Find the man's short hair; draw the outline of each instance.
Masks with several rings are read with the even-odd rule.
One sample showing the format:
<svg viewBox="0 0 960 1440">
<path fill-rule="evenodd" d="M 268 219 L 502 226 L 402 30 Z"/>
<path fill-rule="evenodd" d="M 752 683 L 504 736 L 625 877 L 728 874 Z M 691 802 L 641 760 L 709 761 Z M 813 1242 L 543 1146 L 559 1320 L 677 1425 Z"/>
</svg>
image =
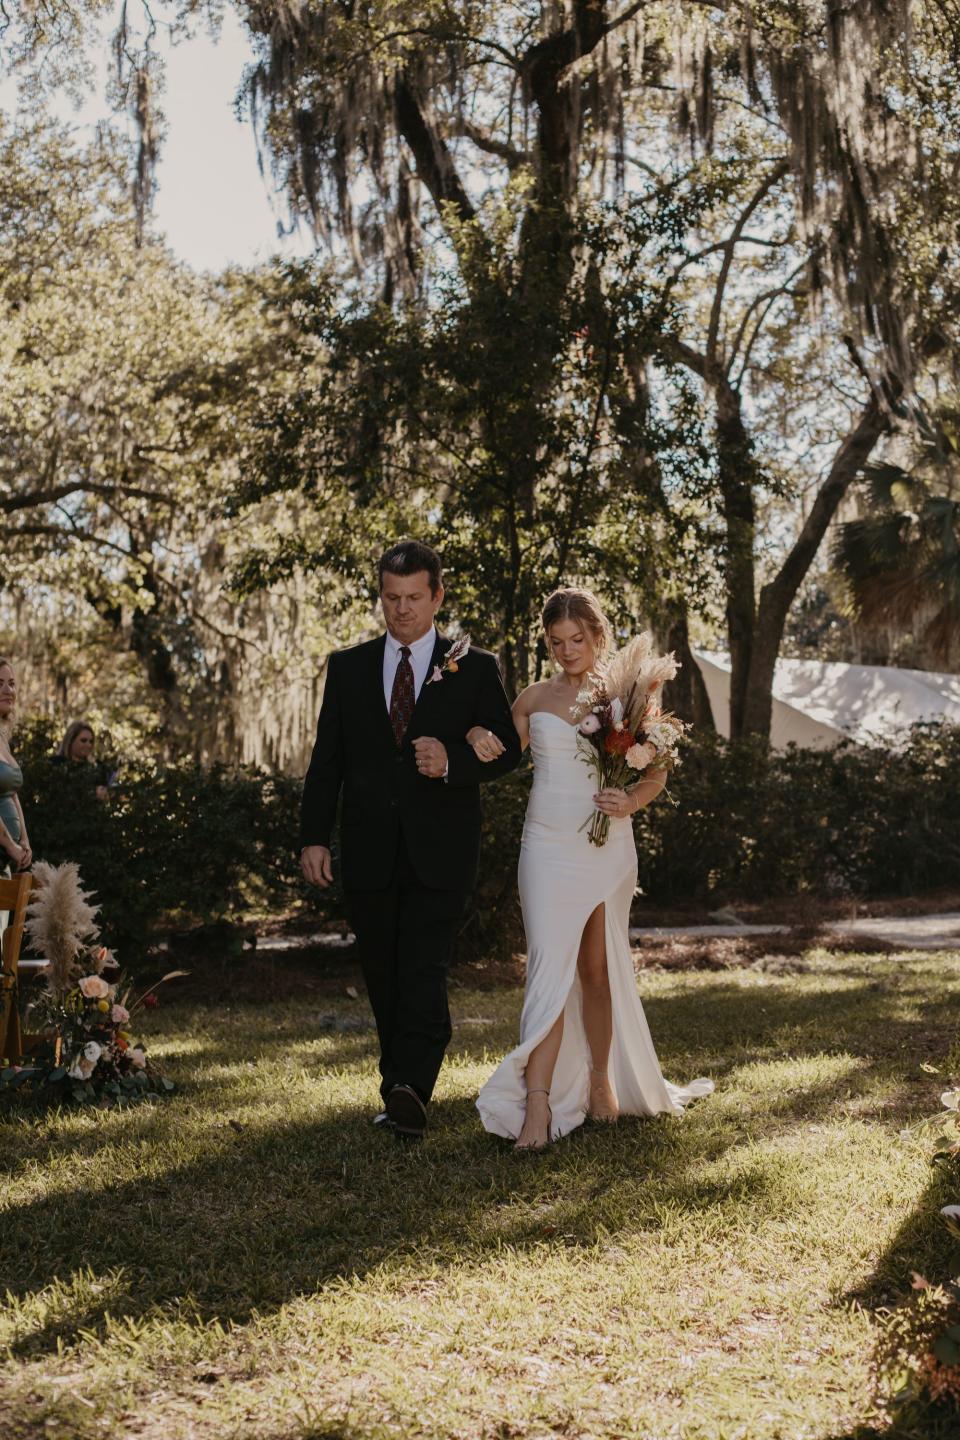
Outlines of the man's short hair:
<svg viewBox="0 0 960 1440">
<path fill-rule="evenodd" d="M 394 545 L 381 556 L 379 563 L 379 587 L 382 593 L 385 573 L 406 577 L 424 571 L 429 575 L 431 594 L 436 596 L 442 585 L 442 567 L 440 557 L 432 548 L 417 540 L 407 540 Z"/>
</svg>

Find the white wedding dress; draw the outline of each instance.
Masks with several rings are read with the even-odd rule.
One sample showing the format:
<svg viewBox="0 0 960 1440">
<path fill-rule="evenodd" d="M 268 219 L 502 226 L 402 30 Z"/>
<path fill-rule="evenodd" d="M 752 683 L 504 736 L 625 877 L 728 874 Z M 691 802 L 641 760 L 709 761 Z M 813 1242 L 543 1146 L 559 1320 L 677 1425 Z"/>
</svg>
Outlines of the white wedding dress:
<svg viewBox="0 0 960 1440">
<path fill-rule="evenodd" d="M 589 1099 L 591 1056 L 582 1020 L 582 996 L 576 961 L 586 921 L 601 902 L 605 905 L 606 952 L 612 1003 L 613 1036 L 607 1072 L 621 1113 L 647 1116 L 681 1112 L 688 1101 L 713 1091 L 713 1081 L 699 1078 L 683 1089 L 664 1080 L 636 987 L 628 934 L 629 914 L 637 876 L 637 857 L 630 819 L 612 819 L 607 843 L 600 848 L 589 843 L 583 822 L 593 815 L 594 773 L 579 755 L 576 728 L 552 712 L 534 712 L 530 717 L 530 743 L 535 775 L 525 819 L 519 866 L 519 887 L 528 951 L 526 983 L 521 1020 L 521 1043 L 503 1061 L 483 1087 L 476 1103 L 486 1130 L 509 1139 L 518 1136 L 524 1120 L 526 1097 L 525 1069 L 531 1053 L 564 1013 L 563 1035 L 549 1096 L 554 1139 L 571 1131 L 584 1121 Z"/>
</svg>

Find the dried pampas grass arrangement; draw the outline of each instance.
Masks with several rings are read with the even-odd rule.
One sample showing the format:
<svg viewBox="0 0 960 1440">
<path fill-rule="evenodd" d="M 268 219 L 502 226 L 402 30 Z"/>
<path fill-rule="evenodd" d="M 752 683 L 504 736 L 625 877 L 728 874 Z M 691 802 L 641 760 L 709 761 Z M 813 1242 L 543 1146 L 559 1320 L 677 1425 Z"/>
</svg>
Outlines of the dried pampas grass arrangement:
<svg viewBox="0 0 960 1440">
<path fill-rule="evenodd" d="M 589 710 L 601 693 L 609 700 L 619 700 L 623 708 L 623 720 L 629 727 L 635 729 L 641 721 L 651 693 L 675 677 L 680 667 L 673 654 L 659 655 L 655 652 L 652 632 L 643 632 L 611 655 L 599 666 L 597 674 L 590 675 L 571 710 L 572 717 L 577 721 Z"/>
<path fill-rule="evenodd" d="M 77 865 L 71 862 L 56 866 L 40 861 L 34 867 L 34 897 L 28 908 L 25 928 L 33 950 L 48 962 L 47 983 L 51 994 L 61 997 L 75 984 L 83 969 L 77 965 L 78 956 L 99 937 L 99 928 L 95 922 L 100 908 L 90 904 L 91 894 L 82 889 Z"/>
</svg>

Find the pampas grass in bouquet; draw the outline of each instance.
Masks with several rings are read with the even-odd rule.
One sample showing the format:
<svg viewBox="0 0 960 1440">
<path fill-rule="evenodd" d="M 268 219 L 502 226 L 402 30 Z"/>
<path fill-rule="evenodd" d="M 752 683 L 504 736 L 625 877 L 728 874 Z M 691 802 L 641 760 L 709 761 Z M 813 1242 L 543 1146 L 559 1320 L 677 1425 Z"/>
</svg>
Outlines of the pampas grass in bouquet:
<svg viewBox="0 0 960 1440">
<path fill-rule="evenodd" d="M 609 657 L 581 688 L 570 714 L 578 723 L 578 745 L 583 759 L 595 773 L 598 788 L 628 789 L 656 772 L 673 770 L 679 762 L 679 746 L 688 726 L 675 715 L 662 710 L 659 699 L 663 684 L 673 679 L 680 667 L 673 654 L 656 655 L 652 635 L 645 631 Z M 601 847 L 608 840 L 611 816 L 599 811 L 584 821 L 590 843 Z"/>
</svg>

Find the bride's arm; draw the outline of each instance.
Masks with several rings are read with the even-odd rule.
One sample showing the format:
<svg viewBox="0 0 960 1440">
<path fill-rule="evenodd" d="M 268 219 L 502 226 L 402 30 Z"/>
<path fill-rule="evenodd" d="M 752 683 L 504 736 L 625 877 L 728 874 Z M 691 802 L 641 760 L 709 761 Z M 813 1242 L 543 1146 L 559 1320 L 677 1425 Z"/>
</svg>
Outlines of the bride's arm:
<svg viewBox="0 0 960 1440">
<path fill-rule="evenodd" d="M 635 813 L 656 799 L 666 786 L 668 776 L 668 772 L 664 770 L 651 771 L 649 778 L 645 778 L 626 791 L 632 803 L 632 813 Z"/>
<path fill-rule="evenodd" d="M 520 694 L 514 702 L 512 708 L 512 718 L 520 740 L 522 752 L 528 748 L 530 737 L 529 721 L 530 717 L 531 699 L 535 686 L 530 686 Z"/>
<path fill-rule="evenodd" d="M 652 771 L 649 779 L 643 779 L 629 789 L 610 787 L 605 788 L 596 793 L 594 800 L 596 807 L 613 818 L 623 819 L 631 816 L 650 803 L 659 795 L 666 785 L 667 774 L 665 770 Z"/>
</svg>

